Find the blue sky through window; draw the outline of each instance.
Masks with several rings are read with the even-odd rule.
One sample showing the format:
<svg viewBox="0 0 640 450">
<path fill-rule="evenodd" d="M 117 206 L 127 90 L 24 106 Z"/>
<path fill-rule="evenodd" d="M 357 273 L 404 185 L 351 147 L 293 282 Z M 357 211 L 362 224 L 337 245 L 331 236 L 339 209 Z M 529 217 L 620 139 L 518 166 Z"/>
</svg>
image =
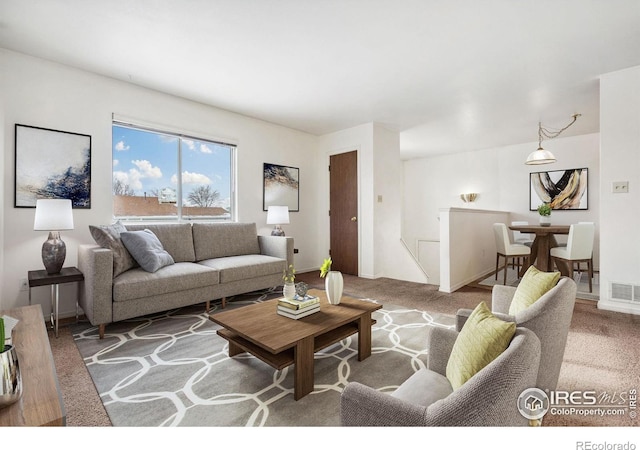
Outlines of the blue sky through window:
<svg viewBox="0 0 640 450">
<path fill-rule="evenodd" d="M 134 191 L 136 196 L 153 196 L 161 190 L 168 188 L 178 191 L 178 148 L 182 147 L 182 197 L 184 206 L 192 206 L 187 197 L 194 188 L 208 185 L 219 193 L 219 201 L 212 206 L 230 207 L 232 149 L 224 145 L 208 141 L 184 138 L 179 138 L 175 136 L 114 125 L 112 131 L 113 179 L 120 181 Z"/>
</svg>

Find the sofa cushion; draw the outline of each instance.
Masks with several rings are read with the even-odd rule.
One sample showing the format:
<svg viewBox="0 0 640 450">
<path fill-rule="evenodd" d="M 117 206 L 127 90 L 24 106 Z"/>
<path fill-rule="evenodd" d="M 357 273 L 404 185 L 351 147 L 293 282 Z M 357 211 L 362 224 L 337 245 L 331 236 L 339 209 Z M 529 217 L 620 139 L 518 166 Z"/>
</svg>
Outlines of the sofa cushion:
<svg viewBox="0 0 640 450">
<path fill-rule="evenodd" d="M 123 244 L 120 235 L 121 233 L 127 231 L 126 227 L 119 221 L 110 225 L 97 226 L 89 225 L 90 232 L 96 243 L 102 247 L 113 251 L 113 277 L 115 278 L 123 272 L 138 266 L 138 264 Z"/>
<path fill-rule="evenodd" d="M 483 300 L 473 311 L 458 334 L 454 343 L 446 368 L 446 375 L 454 390 L 458 388 L 501 354 L 508 346 L 515 333 L 516 327 L 515 322 L 506 322 L 494 316 Z"/>
<path fill-rule="evenodd" d="M 211 259 L 200 261 L 199 264 L 215 269 L 220 272 L 220 283 L 227 283 L 240 280 L 245 280 L 257 277 L 272 275 L 276 274 L 281 275 L 286 267 L 286 261 L 282 259 L 269 256 L 251 254 L 253 255 L 245 255 Z"/>
<path fill-rule="evenodd" d="M 139 231 L 127 231 L 121 233 L 121 239 L 127 249 L 142 268 L 148 272 L 155 272 L 161 268 L 168 265 L 174 264 L 174 261 L 170 254 L 166 251 L 154 233 L 147 229 Z"/>
<path fill-rule="evenodd" d="M 147 272 L 140 268 L 129 270 L 113 281 L 113 301 L 124 301 L 168 293 L 188 290 L 218 284 L 219 280 L 219 273 L 214 269 L 195 263 L 181 262 L 166 266 L 153 273 Z"/>
<path fill-rule="evenodd" d="M 425 369 L 420 369 L 400 385 L 398 389 L 391 394 L 392 396 L 410 403 L 426 407 L 450 395 L 453 391 L 451 384 L 445 376 L 431 370 Z"/>
<path fill-rule="evenodd" d="M 509 308 L 509 315 L 515 316 L 518 313 L 526 309 L 534 303 L 543 295 L 556 285 L 560 279 L 561 273 L 556 271 L 554 272 L 545 272 L 541 271 L 532 265 L 526 272 L 517 287 L 513 298 Z"/>
<path fill-rule="evenodd" d="M 163 248 L 171 255 L 175 262 L 195 262 L 195 253 L 193 241 L 192 226 L 188 222 L 183 224 L 137 225 L 127 225 L 127 231 L 139 231 L 144 229 L 148 229 L 154 233 L 162 244 Z"/>
<path fill-rule="evenodd" d="M 201 261 L 216 258 L 241 255 L 260 254 L 260 250 L 255 223 L 193 223 L 193 239 L 196 255 L 196 261 Z"/>
</svg>

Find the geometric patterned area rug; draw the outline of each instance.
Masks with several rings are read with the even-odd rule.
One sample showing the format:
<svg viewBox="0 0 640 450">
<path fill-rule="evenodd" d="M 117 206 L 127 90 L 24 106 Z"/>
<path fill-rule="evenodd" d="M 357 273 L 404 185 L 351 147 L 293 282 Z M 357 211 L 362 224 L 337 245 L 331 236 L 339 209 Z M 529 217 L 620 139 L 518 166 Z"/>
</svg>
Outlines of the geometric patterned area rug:
<svg viewBox="0 0 640 450">
<path fill-rule="evenodd" d="M 422 311 L 406 309 L 390 305 L 372 313 L 377 322 L 372 328 L 372 356 L 361 362 L 357 360 L 357 335 L 352 336 L 315 354 L 314 391 L 296 402 L 293 398 L 293 365 L 279 371 L 247 353 L 228 358 L 228 342 L 217 335 L 218 325 L 209 320 L 202 304 L 166 312 L 111 324 L 107 327 L 104 339 L 98 339 L 97 328 L 80 324 L 73 330 L 74 338 L 107 412 L 114 426 L 147 426 L 160 427 L 193 426 L 255 427 L 268 426 L 340 426 L 340 394 L 349 381 L 358 381 L 384 392 L 392 392 L 414 372 L 426 366 L 426 350 L 430 326 L 453 328 L 454 317 L 438 314 L 434 316 Z M 265 300 L 267 295 L 231 299 L 226 308 L 238 308 L 251 303 Z"/>
</svg>

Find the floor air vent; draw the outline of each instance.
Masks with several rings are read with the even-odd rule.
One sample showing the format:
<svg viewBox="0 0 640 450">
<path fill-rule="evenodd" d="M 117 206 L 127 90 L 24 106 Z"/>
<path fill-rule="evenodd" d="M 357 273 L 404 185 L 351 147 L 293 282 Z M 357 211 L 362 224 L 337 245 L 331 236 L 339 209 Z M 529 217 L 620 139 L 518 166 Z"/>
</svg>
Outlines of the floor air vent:
<svg viewBox="0 0 640 450">
<path fill-rule="evenodd" d="M 611 298 L 612 300 L 628 302 L 635 302 L 640 303 L 640 286 L 630 284 L 622 283 L 611 283 Z"/>
</svg>

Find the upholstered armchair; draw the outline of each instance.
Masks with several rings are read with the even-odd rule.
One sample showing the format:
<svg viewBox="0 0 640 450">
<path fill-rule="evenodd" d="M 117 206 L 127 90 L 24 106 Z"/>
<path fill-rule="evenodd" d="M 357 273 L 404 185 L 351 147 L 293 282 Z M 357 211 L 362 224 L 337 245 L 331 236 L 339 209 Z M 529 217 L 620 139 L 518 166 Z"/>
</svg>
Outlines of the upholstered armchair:
<svg viewBox="0 0 640 450">
<path fill-rule="evenodd" d="M 492 310 L 493 314 L 505 321 L 514 321 L 518 327 L 524 327 L 534 332 L 540 340 L 541 348 L 540 367 L 536 387 L 541 389 L 556 390 L 576 298 L 577 284 L 570 277 L 561 277 L 557 284 L 526 309 L 512 316 L 508 313 L 517 288 L 509 286 L 495 285 L 492 292 Z M 462 309 L 457 312 L 456 329 L 460 330 L 471 312 L 467 309 Z"/>
<path fill-rule="evenodd" d="M 341 422 L 343 426 L 526 426 L 529 422 L 517 411 L 517 399 L 523 390 L 535 386 L 540 356 L 540 342 L 533 332 L 522 328 L 517 328 L 514 336 L 506 350 L 467 381 L 460 387 L 454 390 L 446 376 L 446 367 L 458 333 L 453 329 L 433 328 L 428 343 L 428 369 L 421 369 L 408 378 L 393 394 L 383 393 L 357 382 L 348 383 L 341 396 Z"/>
</svg>

